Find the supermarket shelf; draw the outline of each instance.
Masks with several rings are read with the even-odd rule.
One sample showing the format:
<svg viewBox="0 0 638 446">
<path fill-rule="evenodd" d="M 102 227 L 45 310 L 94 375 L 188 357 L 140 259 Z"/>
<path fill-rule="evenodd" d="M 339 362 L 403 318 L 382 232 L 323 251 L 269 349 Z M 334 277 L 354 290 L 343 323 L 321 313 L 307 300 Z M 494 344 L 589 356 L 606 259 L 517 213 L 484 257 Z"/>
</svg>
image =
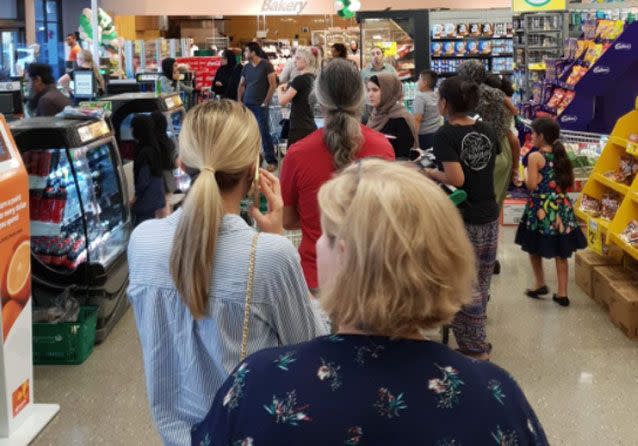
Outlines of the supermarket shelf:
<svg viewBox="0 0 638 446">
<path fill-rule="evenodd" d="M 527 34 L 534 35 L 553 34 L 558 34 L 562 32 L 563 31 L 558 29 L 555 29 L 551 30 L 529 30 L 528 29 Z"/>
<path fill-rule="evenodd" d="M 480 41 L 485 40 L 483 41 L 498 40 L 509 40 L 513 39 L 513 36 L 494 37 L 494 36 L 490 37 L 484 36 L 469 36 L 461 38 L 457 37 L 437 38 L 432 38 L 431 40 L 432 42 L 447 41 L 456 41 L 473 40 Z"/>
<path fill-rule="evenodd" d="M 627 195 L 629 190 L 629 186 L 616 182 L 606 177 L 600 173 L 594 173 L 593 178 L 600 183 L 610 188 L 623 195 Z"/>
<path fill-rule="evenodd" d="M 549 84 L 566 90 L 575 91 L 575 86 L 562 81 L 555 80 L 553 81 L 545 81 Z"/>
<path fill-rule="evenodd" d="M 431 56 L 432 59 L 487 59 L 497 57 L 504 57 L 508 58 L 513 57 L 513 53 L 501 53 L 499 54 L 470 54 L 465 56 L 451 55 L 442 55 L 438 56 L 434 55 Z"/>
<path fill-rule="evenodd" d="M 617 235 L 612 233 L 611 236 L 612 241 L 635 259 L 638 260 L 638 249 L 628 243 L 621 238 Z"/>
<path fill-rule="evenodd" d="M 538 51 L 545 50 L 549 51 L 556 50 L 560 49 L 560 47 L 556 45 L 552 45 L 554 46 L 528 46 L 527 49 L 531 51 Z"/>
<path fill-rule="evenodd" d="M 580 219 L 586 222 L 591 219 L 595 221 L 605 232 L 608 231 L 611 223 L 609 220 L 603 219 L 599 217 L 592 217 L 588 214 L 579 209 L 575 209 L 576 216 Z"/>
<path fill-rule="evenodd" d="M 611 136 L 613 137 L 610 137 L 610 141 L 614 144 L 621 147 L 626 148 L 629 143 L 629 141 L 623 138 L 615 136 Z"/>
</svg>

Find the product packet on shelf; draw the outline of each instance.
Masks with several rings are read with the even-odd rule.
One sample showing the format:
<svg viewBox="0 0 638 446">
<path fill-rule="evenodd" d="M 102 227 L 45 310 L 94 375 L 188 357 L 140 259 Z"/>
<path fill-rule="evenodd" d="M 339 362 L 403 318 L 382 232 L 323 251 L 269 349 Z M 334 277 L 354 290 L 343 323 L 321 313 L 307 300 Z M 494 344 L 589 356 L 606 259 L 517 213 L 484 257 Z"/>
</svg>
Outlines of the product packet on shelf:
<svg viewBox="0 0 638 446">
<path fill-rule="evenodd" d="M 557 112 L 560 114 L 561 113 L 568 107 L 575 97 L 576 93 L 577 92 L 571 91 L 566 91 L 564 95 L 563 99 L 560 104 L 557 108 Z"/>
<path fill-rule="evenodd" d="M 617 193 L 613 192 L 608 192 L 603 195 L 601 201 L 601 209 L 600 214 L 601 218 L 611 221 L 615 216 L 618 209 L 620 205 L 621 199 Z"/>
<path fill-rule="evenodd" d="M 569 85 L 576 85 L 585 74 L 587 73 L 588 69 L 585 67 L 578 65 L 574 65 L 570 74 L 566 82 Z"/>
<path fill-rule="evenodd" d="M 479 52 L 479 42 L 475 40 L 468 40 L 467 43 L 467 49 L 469 54 L 473 55 L 477 55 Z"/>
<path fill-rule="evenodd" d="M 576 59 L 578 50 L 578 40 L 575 38 L 568 38 L 565 42 L 564 54 L 567 59 Z"/>
<path fill-rule="evenodd" d="M 479 47 L 478 45 L 479 52 L 480 54 L 487 55 L 491 54 L 492 50 L 492 46 L 490 41 L 479 41 Z"/>
<path fill-rule="evenodd" d="M 455 43 L 453 42 L 445 42 L 443 46 L 443 51 L 444 55 L 448 56 L 452 56 L 454 55 L 455 47 Z"/>
<path fill-rule="evenodd" d="M 591 42 L 586 40 L 580 40 L 578 41 L 577 42 L 577 46 L 575 56 L 576 59 L 579 59 L 584 58 Z"/>
<path fill-rule="evenodd" d="M 461 23 L 457 25 L 457 37 L 460 38 L 464 38 L 468 36 L 469 34 L 469 28 L 468 24 L 464 23 Z"/>
<path fill-rule="evenodd" d="M 593 217 L 598 217 L 600 214 L 601 203 L 600 201 L 585 194 L 584 193 L 581 200 L 580 209 L 581 211 L 586 213 Z"/>
<path fill-rule="evenodd" d="M 441 24 L 434 24 L 432 30 L 432 35 L 433 39 L 440 39 L 445 37 L 444 32 L 444 26 Z"/>
<path fill-rule="evenodd" d="M 590 44 L 584 59 L 590 66 L 594 64 L 600 57 L 603 53 L 603 44 Z"/>
<path fill-rule="evenodd" d="M 492 37 L 494 33 L 494 25 L 491 23 L 483 23 L 482 26 L 481 30 L 481 34 L 485 37 Z"/>
<path fill-rule="evenodd" d="M 566 92 L 567 91 L 561 88 L 555 88 L 551 98 L 550 99 L 547 103 L 547 106 L 553 109 L 557 109 L 563 100 Z"/>
<path fill-rule="evenodd" d="M 631 220 L 628 224 L 624 231 L 620 234 L 620 238 L 630 245 L 634 246 L 638 246 L 638 220 Z"/>
<path fill-rule="evenodd" d="M 466 41 L 460 41 L 455 43 L 455 47 L 454 52 L 455 56 L 463 57 L 467 55 Z"/>
<path fill-rule="evenodd" d="M 441 42 L 432 42 L 431 45 L 431 50 L 432 56 L 442 56 L 443 46 Z"/>
<path fill-rule="evenodd" d="M 453 23 L 448 23 L 444 24 L 444 36 L 448 38 L 455 38 L 456 36 L 456 25 Z"/>
<path fill-rule="evenodd" d="M 471 36 L 475 37 L 479 37 L 481 34 L 481 25 L 478 23 L 471 23 L 469 27 L 469 31 Z"/>
</svg>

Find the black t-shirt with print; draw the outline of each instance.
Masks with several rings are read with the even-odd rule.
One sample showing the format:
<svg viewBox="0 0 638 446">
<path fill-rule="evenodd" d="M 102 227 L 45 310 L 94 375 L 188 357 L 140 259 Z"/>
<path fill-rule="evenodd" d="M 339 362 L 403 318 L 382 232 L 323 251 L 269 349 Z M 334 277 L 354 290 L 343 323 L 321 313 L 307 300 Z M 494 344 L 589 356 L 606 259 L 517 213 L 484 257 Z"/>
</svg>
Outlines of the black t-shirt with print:
<svg viewBox="0 0 638 446">
<path fill-rule="evenodd" d="M 292 101 L 290 119 L 290 129 L 316 129 L 312 107 L 310 103 L 310 96 L 315 78 L 313 74 L 307 73 L 296 76 L 289 85 L 297 91 Z"/>
<path fill-rule="evenodd" d="M 471 224 L 484 224 L 493 222 L 498 218 L 499 210 L 495 197 L 494 186 L 494 169 L 496 156 L 501 150 L 495 133 L 488 124 L 478 121 L 474 125 L 466 126 L 458 126 L 447 123 L 438 130 L 434 136 L 434 153 L 439 164 L 446 162 L 460 162 L 465 178 L 462 188 L 468 195 L 467 202 L 460 207 L 465 222 Z"/>
</svg>

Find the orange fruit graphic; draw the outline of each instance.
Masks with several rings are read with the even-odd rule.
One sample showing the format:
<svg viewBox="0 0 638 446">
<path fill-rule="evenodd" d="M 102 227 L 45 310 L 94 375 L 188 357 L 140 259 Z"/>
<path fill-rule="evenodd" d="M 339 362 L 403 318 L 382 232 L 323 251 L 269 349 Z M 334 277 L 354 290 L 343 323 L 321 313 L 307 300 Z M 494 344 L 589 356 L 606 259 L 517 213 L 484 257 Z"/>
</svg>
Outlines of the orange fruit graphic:
<svg viewBox="0 0 638 446">
<path fill-rule="evenodd" d="M 23 304 L 28 300 L 29 296 L 31 264 L 31 257 L 30 242 L 27 238 L 26 240 L 19 241 L 8 264 L 4 279 L 3 294 L 11 299 L 16 300 Z"/>
<path fill-rule="evenodd" d="M 23 308 L 21 304 L 14 300 L 9 300 L 2 308 L 2 323 L 3 339 L 7 340 L 6 339 L 10 330 L 17 319 L 22 309 Z"/>
</svg>

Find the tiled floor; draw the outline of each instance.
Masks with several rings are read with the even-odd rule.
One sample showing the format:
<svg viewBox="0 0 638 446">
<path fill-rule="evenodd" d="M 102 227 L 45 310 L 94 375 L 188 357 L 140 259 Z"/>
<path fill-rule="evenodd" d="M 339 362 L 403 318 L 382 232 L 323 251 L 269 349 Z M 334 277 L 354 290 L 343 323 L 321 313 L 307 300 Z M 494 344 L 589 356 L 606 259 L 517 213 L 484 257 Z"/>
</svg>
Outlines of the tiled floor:
<svg viewBox="0 0 638 446">
<path fill-rule="evenodd" d="M 523 297 L 522 290 L 531 283 L 530 270 L 527 259 L 519 249 L 511 243 L 513 231 L 508 229 L 503 232 L 499 257 L 503 266 L 503 273 L 494 279 L 489 310 L 489 333 L 494 346 L 493 361 L 508 370 L 519 382 L 539 416 L 552 445 L 638 445 L 638 342 L 630 341 L 612 325 L 606 314 L 574 285 L 572 268 L 570 286 L 571 308 L 560 308 L 550 300 L 536 301 Z M 161 444 L 151 422 L 145 392 L 140 349 L 132 313 L 129 311 L 104 343 L 96 348 L 92 356 L 82 366 L 62 367 L 36 367 L 35 395 L 37 401 L 61 403 L 61 412 L 36 440 L 35 445 L 153 445 Z M 550 288 L 555 289 L 554 273 L 547 267 Z"/>
</svg>

